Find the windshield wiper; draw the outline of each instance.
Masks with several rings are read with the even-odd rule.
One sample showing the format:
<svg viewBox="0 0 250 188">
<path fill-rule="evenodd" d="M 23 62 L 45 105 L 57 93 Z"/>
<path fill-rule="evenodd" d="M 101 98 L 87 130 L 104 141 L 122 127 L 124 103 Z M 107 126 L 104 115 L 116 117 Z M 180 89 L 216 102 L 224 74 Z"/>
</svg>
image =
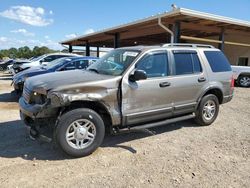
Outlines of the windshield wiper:
<svg viewBox="0 0 250 188">
<path fill-rule="evenodd" d="M 86 70 L 90 71 L 95 72 L 98 74 L 99 74 L 99 71 L 97 69 L 91 68 Z"/>
</svg>

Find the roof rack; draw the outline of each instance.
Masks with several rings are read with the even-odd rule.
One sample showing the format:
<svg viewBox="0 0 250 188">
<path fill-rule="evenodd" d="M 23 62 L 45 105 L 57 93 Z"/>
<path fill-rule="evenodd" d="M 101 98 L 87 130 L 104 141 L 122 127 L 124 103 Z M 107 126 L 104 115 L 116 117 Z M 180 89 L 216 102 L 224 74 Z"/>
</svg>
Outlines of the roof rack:
<svg viewBox="0 0 250 188">
<path fill-rule="evenodd" d="M 186 47 L 201 48 L 215 48 L 215 47 L 211 45 L 199 44 L 195 44 L 181 43 L 169 43 L 167 44 L 163 44 L 162 47 Z"/>
</svg>

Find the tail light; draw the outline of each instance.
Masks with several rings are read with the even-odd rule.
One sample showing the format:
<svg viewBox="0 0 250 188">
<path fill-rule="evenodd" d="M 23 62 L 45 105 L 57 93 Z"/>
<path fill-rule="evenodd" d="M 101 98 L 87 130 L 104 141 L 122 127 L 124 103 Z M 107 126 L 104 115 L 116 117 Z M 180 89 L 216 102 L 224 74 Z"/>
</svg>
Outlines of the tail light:
<svg viewBox="0 0 250 188">
<path fill-rule="evenodd" d="M 235 84 L 235 82 L 233 77 L 233 75 L 231 79 L 231 83 L 230 87 L 233 88 L 234 88 Z"/>
</svg>

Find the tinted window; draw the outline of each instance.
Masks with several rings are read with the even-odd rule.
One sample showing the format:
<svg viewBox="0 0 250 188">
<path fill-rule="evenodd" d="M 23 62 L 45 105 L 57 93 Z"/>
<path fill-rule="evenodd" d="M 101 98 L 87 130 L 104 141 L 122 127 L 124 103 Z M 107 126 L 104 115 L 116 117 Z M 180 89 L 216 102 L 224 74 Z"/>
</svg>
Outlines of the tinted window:
<svg viewBox="0 0 250 188">
<path fill-rule="evenodd" d="M 202 70 L 200 62 L 198 57 L 196 53 L 190 53 L 186 52 L 184 53 L 174 53 L 175 65 L 175 69 L 176 75 L 190 74 L 197 73 L 201 72 Z"/>
<path fill-rule="evenodd" d="M 175 65 L 176 75 L 189 74 L 193 73 L 193 67 L 191 54 L 185 53 L 181 54 L 183 53 L 178 53 L 174 54 L 175 61 Z"/>
<path fill-rule="evenodd" d="M 168 62 L 167 54 L 165 53 L 160 53 L 156 54 L 151 54 L 147 55 L 141 60 L 139 62 L 136 67 L 139 70 L 144 70 L 149 78 L 152 77 L 160 77 L 167 76 L 167 72 L 168 72 L 167 68 Z"/>
<path fill-rule="evenodd" d="M 58 56 L 54 55 L 50 55 L 52 56 L 48 56 L 43 59 L 43 62 L 50 62 L 58 58 Z"/>
<path fill-rule="evenodd" d="M 193 63 L 193 69 L 194 73 L 197 73 L 202 72 L 202 68 L 200 62 L 200 61 L 197 54 L 191 54 Z"/>
<path fill-rule="evenodd" d="M 88 66 L 89 65 L 88 60 L 81 60 L 76 62 L 77 64 L 77 68 L 80 69 L 86 69 Z"/>
<path fill-rule="evenodd" d="M 220 72 L 231 71 L 231 67 L 227 59 L 224 54 L 220 51 L 204 51 L 206 57 L 208 61 L 213 72 Z"/>
<path fill-rule="evenodd" d="M 64 66 L 64 70 L 73 70 L 77 67 L 75 65 L 77 64 L 74 62 L 70 62 L 72 63 L 68 63 L 68 64 Z"/>
</svg>

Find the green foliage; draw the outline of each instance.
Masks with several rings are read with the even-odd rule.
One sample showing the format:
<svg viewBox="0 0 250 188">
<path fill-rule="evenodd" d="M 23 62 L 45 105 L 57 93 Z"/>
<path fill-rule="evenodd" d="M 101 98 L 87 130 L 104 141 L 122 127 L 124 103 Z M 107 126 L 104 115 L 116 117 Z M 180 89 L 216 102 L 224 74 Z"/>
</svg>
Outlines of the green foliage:
<svg viewBox="0 0 250 188">
<path fill-rule="evenodd" d="M 39 56 L 44 54 L 57 52 L 44 46 L 42 47 L 35 46 L 33 49 L 31 49 L 27 46 L 25 46 L 17 49 L 15 48 L 11 48 L 7 50 L 0 50 L 0 59 L 5 58 L 3 57 L 16 58 L 27 58 L 27 59 L 35 56 Z"/>
</svg>

